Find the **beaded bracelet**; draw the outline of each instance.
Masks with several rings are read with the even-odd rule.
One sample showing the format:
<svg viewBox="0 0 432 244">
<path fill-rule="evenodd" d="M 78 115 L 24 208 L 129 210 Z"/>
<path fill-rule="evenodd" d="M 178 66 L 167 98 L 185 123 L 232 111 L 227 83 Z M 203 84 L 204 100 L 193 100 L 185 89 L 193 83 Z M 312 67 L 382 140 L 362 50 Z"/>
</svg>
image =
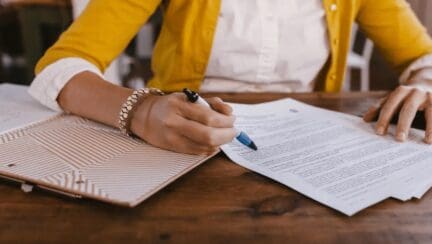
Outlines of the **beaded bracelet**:
<svg viewBox="0 0 432 244">
<path fill-rule="evenodd" d="M 125 135 L 131 136 L 132 134 L 130 128 L 131 122 L 133 115 L 134 112 L 137 106 L 143 99 L 149 95 L 164 95 L 164 93 L 160 90 L 156 88 L 143 88 L 141 89 L 135 90 L 127 99 L 125 103 L 122 106 L 119 115 L 119 119 L 118 123 L 120 131 Z"/>
</svg>

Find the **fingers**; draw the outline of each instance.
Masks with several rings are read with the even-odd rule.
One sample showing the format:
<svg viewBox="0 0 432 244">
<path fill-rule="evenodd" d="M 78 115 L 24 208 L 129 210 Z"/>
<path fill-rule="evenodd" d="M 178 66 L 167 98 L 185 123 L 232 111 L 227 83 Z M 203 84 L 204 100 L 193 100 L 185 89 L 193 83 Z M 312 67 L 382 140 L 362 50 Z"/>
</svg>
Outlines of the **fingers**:
<svg viewBox="0 0 432 244">
<path fill-rule="evenodd" d="M 219 98 L 210 98 L 212 109 L 209 108 L 200 104 L 192 103 L 188 101 L 184 94 L 180 93 L 174 93 L 166 96 L 170 107 L 176 110 L 178 114 L 188 119 L 196 121 L 200 123 L 211 127 L 222 128 L 230 128 L 234 126 L 235 117 L 231 114 L 232 110 L 230 106 L 226 104 Z M 218 109 L 218 111 L 212 110 L 214 109 Z"/>
<path fill-rule="evenodd" d="M 403 142 L 407 139 L 410 127 L 416 115 L 416 114 L 420 107 L 424 102 L 426 98 L 426 94 L 424 91 L 414 90 L 406 98 L 402 107 L 400 111 L 399 116 L 396 132 L 396 140 Z"/>
<path fill-rule="evenodd" d="M 391 93 L 381 110 L 379 116 L 376 126 L 376 132 L 378 135 L 382 135 L 386 134 L 387 129 L 390 122 L 392 118 L 397 111 L 401 106 L 402 103 L 406 97 L 411 91 L 412 89 L 404 86 L 400 86 L 392 93 Z"/>
<path fill-rule="evenodd" d="M 183 94 L 179 93 L 174 93 L 169 95 L 150 97 L 143 103 L 139 106 L 135 114 L 131 127 L 134 133 L 144 140 L 151 144 L 160 148 L 182 153 L 195 154 L 210 154 L 216 151 L 220 145 L 232 141 L 235 136 L 236 132 L 233 126 L 234 120 L 234 116 L 220 113 L 213 110 L 208 107 L 188 102 Z M 213 104 L 219 104 L 214 106 L 226 113 L 230 112 L 221 101 L 214 100 Z"/>
<path fill-rule="evenodd" d="M 424 112 L 426 121 L 425 140 L 426 143 L 431 144 L 432 144 L 432 93 L 428 92 L 427 95 L 426 99 L 425 108 Z"/>
<path fill-rule="evenodd" d="M 165 128 L 164 132 L 159 133 L 160 136 L 155 136 L 149 137 L 149 139 L 153 145 L 158 147 L 164 149 L 176 152 L 197 155 L 208 155 L 213 153 L 218 150 L 219 146 L 214 146 L 207 143 L 199 143 L 194 141 L 178 132 L 177 130 L 173 129 Z"/>
<path fill-rule="evenodd" d="M 188 119 L 198 122 L 202 124 L 210 127 L 221 128 L 232 128 L 234 125 L 235 118 L 232 114 L 228 115 L 213 110 L 207 107 L 203 106 L 199 104 L 194 104 L 188 103 L 190 104 L 186 104 L 180 108 L 182 115 Z M 221 104 L 216 101 L 215 106 L 220 108 L 218 109 L 227 110 L 223 112 L 227 112 L 228 108 Z"/>
<path fill-rule="evenodd" d="M 232 141 L 236 134 L 234 127 L 235 118 L 232 114 L 232 108 L 227 104 L 223 102 L 220 98 L 215 97 L 213 98 L 206 99 L 212 109 L 198 104 L 188 103 L 180 109 L 183 116 L 179 116 L 177 122 L 177 132 L 198 144 L 214 148 Z"/>
<path fill-rule="evenodd" d="M 215 97 L 211 98 L 207 98 L 206 100 L 214 110 L 218 111 L 220 113 L 227 115 L 231 115 L 233 111 L 231 107 L 228 104 L 224 103 L 222 99 L 218 97 Z"/>
<path fill-rule="evenodd" d="M 167 141 L 168 140 L 164 145 L 168 145 L 163 149 L 166 149 L 177 152 L 196 155 L 208 155 L 213 153 L 218 150 L 218 147 L 215 147 L 199 144 L 195 142 L 184 136 L 177 134 L 172 134 L 168 137 Z"/>
<path fill-rule="evenodd" d="M 178 133 L 201 145 L 212 147 L 218 147 L 221 145 L 228 143 L 232 141 L 236 135 L 236 130 L 233 128 L 213 128 L 199 123 L 195 121 L 186 119 L 179 116 L 177 120 L 177 125 L 175 129 Z"/>
<path fill-rule="evenodd" d="M 384 103 L 387 101 L 388 97 L 389 96 L 386 96 L 378 101 L 378 102 L 369 107 L 368 111 L 364 114 L 363 119 L 366 122 L 371 122 L 375 120 L 378 116 L 380 110 Z"/>
</svg>

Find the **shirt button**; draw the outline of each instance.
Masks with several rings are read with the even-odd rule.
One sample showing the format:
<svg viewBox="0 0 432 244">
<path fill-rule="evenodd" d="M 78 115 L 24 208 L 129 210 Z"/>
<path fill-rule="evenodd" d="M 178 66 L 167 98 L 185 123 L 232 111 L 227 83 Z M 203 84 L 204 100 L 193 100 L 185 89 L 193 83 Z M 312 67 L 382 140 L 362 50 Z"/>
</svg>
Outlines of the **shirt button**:
<svg viewBox="0 0 432 244">
<path fill-rule="evenodd" d="M 338 39 L 334 39 L 333 42 L 334 45 L 338 45 L 339 43 Z"/>
<path fill-rule="evenodd" d="M 336 79 L 336 75 L 335 74 L 331 74 L 330 77 L 331 80 L 335 80 Z"/>
<path fill-rule="evenodd" d="M 334 12 L 335 11 L 337 10 L 337 4 L 334 3 L 330 5 L 330 11 Z"/>
</svg>

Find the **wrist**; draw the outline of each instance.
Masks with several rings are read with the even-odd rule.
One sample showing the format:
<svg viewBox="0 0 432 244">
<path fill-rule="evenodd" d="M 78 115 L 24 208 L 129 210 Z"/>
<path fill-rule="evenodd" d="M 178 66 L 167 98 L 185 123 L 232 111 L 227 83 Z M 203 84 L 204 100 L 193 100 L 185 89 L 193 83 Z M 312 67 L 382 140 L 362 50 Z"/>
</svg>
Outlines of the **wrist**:
<svg viewBox="0 0 432 244">
<path fill-rule="evenodd" d="M 145 140 L 144 135 L 145 137 L 145 131 L 149 131 L 149 125 L 148 121 L 151 113 L 151 111 L 155 103 L 156 103 L 157 97 L 152 95 L 149 95 L 138 104 L 136 109 L 131 119 L 130 124 L 130 130 L 133 134 L 138 136 Z"/>
<path fill-rule="evenodd" d="M 160 90 L 153 88 L 142 88 L 134 91 L 126 100 L 122 105 L 119 113 L 118 126 L 120 130 L 123 134 L 131 136 L 133 134 L 138 135 L 142 134 L 140 127 L 142 128 L 143 126 L 138 127 L 136 121 L 144 121 L 148 118 L 148 114 L 151 108 L 147 105 L 153 105 L 150 102 L 146 103 L 146 99 L 147 100 L 154 95 L 160 96 L 164 94 Z M 132 122 L 134 126 L 132 130 Z M 143 104 L 143 106 L 139 105 Z"/>
<path fill-rule="evenodd" d="M 106 124 L 117 128 L 118 113 L 123 103 L 132 92 L 132 90 L 112 84 L 104 80 L 100 77 L 90 72 L 82 72 L 73 77 L 62 90 L 57 99 L 62 109 L 68 112 Z"/>
</svg>

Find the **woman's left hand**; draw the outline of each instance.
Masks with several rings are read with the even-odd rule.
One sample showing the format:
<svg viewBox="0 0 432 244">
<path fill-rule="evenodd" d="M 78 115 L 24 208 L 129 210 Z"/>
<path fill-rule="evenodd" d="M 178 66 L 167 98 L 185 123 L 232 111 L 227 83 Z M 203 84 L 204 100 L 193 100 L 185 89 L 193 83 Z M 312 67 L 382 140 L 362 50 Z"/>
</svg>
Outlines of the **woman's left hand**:
<svg viewBox="0 0 432 244">
<path fill-rule="evenodd" d="M 410 127 L 418 111 L 424 111 L 426 125 L 424 141 L 429 144 L 432 144 L 432 93 L 422 88 L 414 86 L 400 86 L 392 92 L 377 105 L 370 107 L 362 119 L 367 122 L 371 122 L 379 115 L 375 130 L 378 135 L 385 135 L 391 120 L 398 112 L 398 122 L 395 137 L 397 141 L 403 142 L 408 138 Z"/>
</svg>

